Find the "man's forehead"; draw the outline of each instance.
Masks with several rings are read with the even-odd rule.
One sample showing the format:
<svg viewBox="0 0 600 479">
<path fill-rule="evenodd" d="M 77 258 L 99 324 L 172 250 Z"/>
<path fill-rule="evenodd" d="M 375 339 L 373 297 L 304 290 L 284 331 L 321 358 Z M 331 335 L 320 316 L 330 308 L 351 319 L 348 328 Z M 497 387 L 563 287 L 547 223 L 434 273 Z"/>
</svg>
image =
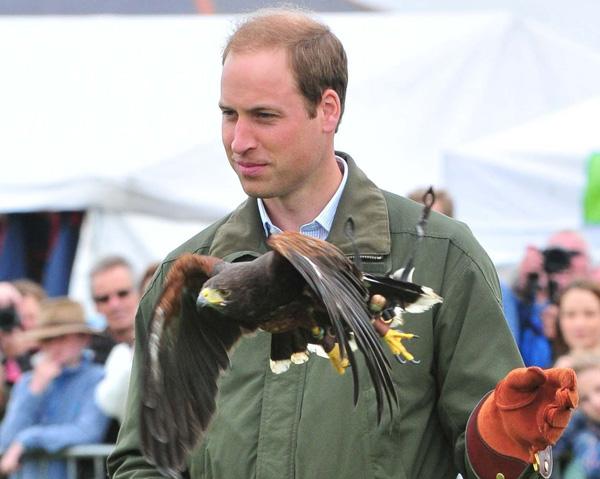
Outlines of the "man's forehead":
<svg viewBox="0 0 600 479">
<path fill-rule="evenodd" d="M 100 271 L 96 272 L 92 278 L 92 286 L 97 285 L 100 283 L 111 283 L 107 285 L 109 285 L 113 283 L 118 281 L 119 283 L 126 282 L 133 283 L 133 275 L 130 269 L 123 265 L 115 265 Z"/>
</svg>

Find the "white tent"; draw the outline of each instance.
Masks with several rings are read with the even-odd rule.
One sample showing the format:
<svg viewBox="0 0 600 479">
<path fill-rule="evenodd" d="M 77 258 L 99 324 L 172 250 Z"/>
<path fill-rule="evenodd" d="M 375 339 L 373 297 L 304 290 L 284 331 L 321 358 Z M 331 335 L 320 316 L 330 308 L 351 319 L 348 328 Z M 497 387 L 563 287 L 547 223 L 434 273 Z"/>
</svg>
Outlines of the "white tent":
<svg viewBox="0 0 600 479">
<path fill-rule="evenodd" d="M 457 216 L 470 225 L 476 235 L 491 254 L 496 264 L 515 263 L 520 260 L 528 243 L 542 248 L 551 234 L 562 229 L 573 229 L 581 231 L 592 246 L 594 259 L 600 258 L 600 226 L 584 225 L 583 204 L 587 164 L 591 154 L 600 151 L 600 97 L 596 97 L 562 110 L 548 114 L 529 122 L 466 144 L 444 154 L 443 179 L 454 196 L 457 204 Z"/>
<path fill-rule="evenodd" d="M 87 298 L 87 268 L 98 256 L 115 252 L 127 253 L 138 267 L 159 258 L 196 229 L 220 216 L 242 199 L 237 182 L 220 151 L 220 115 L 218 107 L 221 47 L 232 28 L 232 17 L 13 17 L 0 19 L 0 58 L 3 74 L 0 96 L 0 159 L 0 212 L 41 210 L 88 209 L 88 213 L 71 283 L 75 297 Z M 442 150 L 510 126 L 600 93 L 600 56 L 533 23 L 523 21 L 506 14 L 371 14 L 334 14 L 322 16 L 348 48 L 350 76 L 347 107 L 337 139 L 337 147 L 351 154 L 379 185 L 402 194 L 417 186 L 443 183 L 439 164 Z"/>
</svg>

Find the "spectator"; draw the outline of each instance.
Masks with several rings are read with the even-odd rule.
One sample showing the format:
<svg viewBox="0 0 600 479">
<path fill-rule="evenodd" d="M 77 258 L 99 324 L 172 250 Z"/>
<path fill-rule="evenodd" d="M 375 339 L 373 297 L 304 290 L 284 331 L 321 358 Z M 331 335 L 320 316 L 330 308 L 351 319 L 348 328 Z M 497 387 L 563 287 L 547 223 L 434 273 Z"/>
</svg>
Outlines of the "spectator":
<svg viewBox="0 0 600 479">
<path fill-rule="evenodd" d="M 434 189 L 435 197 L 435 201 L 432 207 L 432 210 L 444 214 L 449 217 L 454 217 L 454 203 L 452 197 L 445 189 L 438 188 Z M 418 188 L 408 193 L 407 197 L 410 199 L 419 203 L 423 203 L 423 199 L 428 189 L 429 188 Z"/>
<path fill-rule="evenodd" d="M 0 371 L 1 388 L 0 389 L 0 416 L 3 416 L 5 407 L 9 396 L 10 390 L 22 373 L 17 361 L 17 357 L 20 351 L 15 332 L 18 327 L 18 322 L 15 305 L 19 303 L 22 299 L 20 294 L 12 284 L 8 282 L 0 282 L 0 357 L 2 364 Z"/>
<path fill-rule="evenodd" d="M 585 353 L 594 353 L 600 356 L 600 284 L 593 280 L 576 280 L 565 287 L 560 297 L 559 304 L 559 312 L 557 340 L 563 343 L 566 354 L 559 357 L 556 363 L 562 367 L 570 367 L 573 357 Z"/>
<path fill-rule="evenodd" d="M 106 333 L 112 340 L 114 344 L 105 362 L 105 376 L 96 389 L 95 397 L 98 404 L 104 413 L 120 422 L 123 419 L 133 356 L 134 326 L 135 316 L 140 295 L 136 288 L 132 268 L 124 258 L 118 257 L 110 257 L 101 261 L 92 269 L 91 276 L 92 295 L 97 311 L 105 316 L 107 323 Z M 111 428 L 110 439 L 116 439 L 116 428 Z"/>
<path fill-rule="evenodd" d="M 134 334 L 134 320 L 139 300 L 139 295 L 135 285 L 133 270 L 129 262 L 120 256 L 111 256 L 100 261 L 93 267 L 90 274 L 91 292 L 96 309 L 106 319 L 107 327 L 102 336 L 91 345 L 96 353 L 98 362 L 104 363 L 113 347 L 119 343 L 133 344 Z"/>
<path fill-rule="evenodd" d="M 43 475 L 40 462 L 33 457 L 26 457 L 29 452 L 40 451 L 51 454 L 73 445 L 98 442 L 104 435 L 108 419 L 99 409 L 93 400 L 93 392 L 103 374 L 101 367 L 92 363 L 90 355 L 83 353 L 94 331 L 87 325 L 82 306 L 66 298 L 50 299 L 44 304 L 39 324 L 27 333 L 40 342 L 40 350 L 33 361 L 34 367 L 32 371 L 25 373 L 13 389 L 5 417 L 0 428 L 0 449 L 3 455 L 0 461 L 0 473 L 13 474 L 22 466 L 20 478 L 31 479 L 46 477 L 50 479 L 65 479 L 66 467 L 64 460 L 53 460 L 49 462 L 47 474 Z"/>
<path fill-rule="evenodd" d="M 555 455 L 557 459 L 566 457 L 570 461 L 564 475 L 564 479 L 600 479 L 600 355 L 596 353 L 577 354 L 573 356 L 572 366 L 577 376 L 577 387 L 579 395 L 579 409 L 573 417 L 571 422 L 555 448 Z"/>
<path fill-rule="evenodd" d="M 22 329 L 26 331 L 36 327 L 41 311 L 41 304 L 47 297 L 46 292 L 40 284 L 28 279 L 20 279 L 12 282 L 14 286 L 21 295 L 22 299 L 18 309 L 19 316 Z"/>
<path fill-rule="evenodd" d="M 12 387 L 20 377 L 23 371 L 31 370 L 30 359 L 32 353 L 36 351 L 38 346 L 36 341 L 29 339 L 23 334 L 23 330 L 33 328 L 39 319 L 41 302 L 46 296 L 45 292 L 41 286 L 31 280 L 18 280 L 12 283 L 6 282 L 0 283 L 0 351 L 2 355 L 2 392 L 0 399 L 0 417 L 4 412 L 4 408 Z"/>
<path fill-rule="evenodd" d="M 587 243 L 576 231 L 563 230 L 549 237 L 545 251 L 529 245 L 518 270 L 518 276 L 514 287 L 505 291 L 504 304 L 516 304 L 520 334 L 516 339 L 525 364 L 548 367 L 553 363 L 556 355 L 554 349 L 558 316 L 557 298 L 563 288 L 571 281 L 577 278 L 586 277 L 590 272 L 590 260 Z"/>
<path fill-rule="evenodd" d="M 27 336 L 19 333 L 35 328 L 40 318 L 42 303 L 47 297 L 46 290 L 38 283 L 28 279 L 21 279 L 11 282 L 20 294 L 22 298 L 17 307 L 20 328 L 18 330 L 18 339 L 20 351 L 18 361 L 20 366 L 23 371 L 31 369 L 30 361 L 31 355 L 37 351 L 38 345 L 36 341 L 31 339 L 27 339 Z"/>
</svg>

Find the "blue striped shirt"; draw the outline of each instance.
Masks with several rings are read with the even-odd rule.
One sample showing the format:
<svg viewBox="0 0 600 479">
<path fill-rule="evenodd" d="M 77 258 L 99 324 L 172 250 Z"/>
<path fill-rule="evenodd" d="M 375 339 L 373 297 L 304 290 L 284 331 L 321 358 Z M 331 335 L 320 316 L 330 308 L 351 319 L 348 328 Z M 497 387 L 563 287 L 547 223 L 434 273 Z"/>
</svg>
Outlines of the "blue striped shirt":
<svg viewBox="0 0 600 479">
<path fill-rule="evenodd" d="M 335 193 L 327 204 L 315 219 L 308 223 L 301 226 L 299 232 L 305 235 L 323 240 L 325 240 L 330 232 L 337 208 L 348 177 L 348 169 L 345 161 L 342 158 L 335 156 L 343 175 L 341 183 Z M 261 219 L 266 235 L 272 234 L 281 233 L 281 229 L 274 225 L 269 217 L 262 199 L 258 198 L 258 206 Z"/>
</svg>

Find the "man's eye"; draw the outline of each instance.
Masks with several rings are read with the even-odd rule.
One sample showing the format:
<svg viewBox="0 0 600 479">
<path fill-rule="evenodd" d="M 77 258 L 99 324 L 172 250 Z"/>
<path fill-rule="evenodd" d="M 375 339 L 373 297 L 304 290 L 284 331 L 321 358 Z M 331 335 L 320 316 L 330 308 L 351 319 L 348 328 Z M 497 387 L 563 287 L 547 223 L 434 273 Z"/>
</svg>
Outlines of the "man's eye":
<svg viewBox="0 0 600 479">
<path fill-rule="evenodd" d="M 261 119 L 272 119 L 276 117 L 276 115 L 272 113 L 268 112 L 257 112 L 256 116 Z"/>
</svg>

